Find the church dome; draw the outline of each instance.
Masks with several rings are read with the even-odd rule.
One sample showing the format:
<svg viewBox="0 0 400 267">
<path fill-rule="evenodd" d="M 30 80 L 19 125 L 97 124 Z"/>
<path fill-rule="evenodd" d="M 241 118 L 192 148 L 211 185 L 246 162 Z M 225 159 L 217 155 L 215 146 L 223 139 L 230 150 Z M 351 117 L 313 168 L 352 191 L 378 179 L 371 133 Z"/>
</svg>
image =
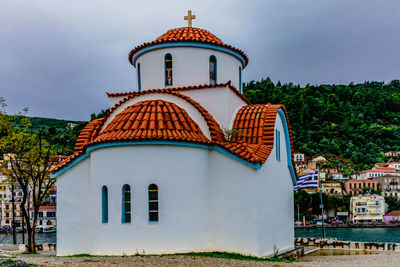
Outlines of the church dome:
<svg viewBox="0 0 400 267">
<path fill-rule="evenodd" d="M 92 143 L 94 144 L 99 143 L 119 141 L 140 141 L 163 140 L 186 141 L 202 143 L 208 142 L 207 138 L 202 132 L 200 128 L 189 116 L 186 111 L 175 104 L 164 100 L 147 100 L 135 104 L 128 107 L 124 110 L 116 115 L 114 119 L 102 130 L 96 139 Z"/>
<path fill-rule="evenodd" d="M 200 43 L 214 45 L 220 47 L 225 48 L 233 52 L 238 54 L 242 57 L 244 65 L 243 67 L 247 66 L 248 62 L 248 58 L 246 54 L 242 51 L 238 49 L 226 44 L 220 39 L 216 36 L 208 31 L 203 29 L 191 27 L 182 27 L 180 28 L 176 28 L 169 30 L 151 42 L 148 42 L 136 47 L 130 52 L 129 56 L 129 60 L 131 64 L 135 65 L 135 56 L 145 48 L 148 47 L 165 43 L 180 43 L 184 42 L 189 43 Z"/>
</svg>

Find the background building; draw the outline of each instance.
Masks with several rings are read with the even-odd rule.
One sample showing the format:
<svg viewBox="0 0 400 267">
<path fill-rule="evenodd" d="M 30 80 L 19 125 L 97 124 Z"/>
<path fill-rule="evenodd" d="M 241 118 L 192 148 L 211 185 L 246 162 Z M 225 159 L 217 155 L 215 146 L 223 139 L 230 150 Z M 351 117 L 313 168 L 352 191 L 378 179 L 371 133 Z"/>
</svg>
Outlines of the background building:
<svg viewBox="0 0 400 267">
<path fill-rule="evenodd" d="M 385 201 L 383 196 L 377 195 L 365 195 L 353 196 L 350 201 L 351 218 L 353 223 L 374 222 L 383 222 L 383 216 L 385 213 Z"/>
</svg>

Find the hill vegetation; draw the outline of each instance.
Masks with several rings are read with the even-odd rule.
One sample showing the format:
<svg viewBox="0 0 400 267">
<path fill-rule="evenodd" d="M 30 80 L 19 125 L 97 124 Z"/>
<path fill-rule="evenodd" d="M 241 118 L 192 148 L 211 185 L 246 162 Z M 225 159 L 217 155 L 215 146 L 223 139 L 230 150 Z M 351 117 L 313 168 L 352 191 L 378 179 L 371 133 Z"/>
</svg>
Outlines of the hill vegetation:
<svg viewBox="0 0 400 267">
<path fill-rule="evenodd" d="M 377 162 L 382 162 L 386 160 L 383 152 L 391 150 L 400 150 L 400 80 L 394 80 L 387 84 L 380 82 L 366 82 L 361 84 L 335 85 L 307 85 L 303 87 L 291 83 L 285 84 L 278 83 L 274 84 L 269 77 L 260 81 L 251 81 L 244 86 L 244 94 L 252 103 L 279 103 L 284 104 L 288 111 L 294 142 L 295 151 L 304 152 L 307 158 L 316 155 L 324 155 L 329 159 L 329 163 L 343 169 L 350 174 L 355 171 L 368 168 Z"/>
</svg>

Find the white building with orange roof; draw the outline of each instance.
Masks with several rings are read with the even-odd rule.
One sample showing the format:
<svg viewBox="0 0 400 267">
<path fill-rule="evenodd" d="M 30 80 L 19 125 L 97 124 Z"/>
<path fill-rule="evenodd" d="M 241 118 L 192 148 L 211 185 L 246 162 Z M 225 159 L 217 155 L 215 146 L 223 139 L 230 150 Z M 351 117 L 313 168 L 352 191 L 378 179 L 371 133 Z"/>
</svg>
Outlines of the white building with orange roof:
<svg viewBox="0 0 400 267">
<path fill-rule="evenodd" d="M 136 92 L 108 93 L 111 104 L 106 116 L 91 122 L 84 128 L 76 143 L 75 153 L 51 170 L 51 176 L 57 180 L 57 255 L 68 255 L 84 253 L 100 255 L 130 255 L 143 251 L 149 254 L 179 253 L 195 251 L 227 251 L 260 256 L 273 255 L 274 251 L 285 252 L 294 248 L 293 185 L 297 183 L 292 161 L 293 150 L 287 113 L 283 105 L 263 104 L 252 105 L 242 94 L 242 70 L 248 65 L 248 59 L 244 52 L 226 44 L 210 32 L 198 28 L 184 27 L 170 30 L 153 41 L 134 48 L 129 55 L 129 61 L 136 70 L 138 81 Z"/>
</svg>

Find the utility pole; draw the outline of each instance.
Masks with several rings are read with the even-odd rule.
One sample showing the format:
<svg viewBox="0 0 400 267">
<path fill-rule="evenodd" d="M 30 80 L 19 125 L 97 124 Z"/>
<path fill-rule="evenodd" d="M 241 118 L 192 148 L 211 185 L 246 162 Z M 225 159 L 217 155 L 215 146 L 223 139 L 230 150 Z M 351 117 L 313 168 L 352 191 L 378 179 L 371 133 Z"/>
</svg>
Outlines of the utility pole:
<svg viewBox="0 0 400 267">
<path fill-rule="evenodd" d="M 325 233 L 324 216 L 324 208 L 322 194 L 322 188 L 321 184 L 319 180 L 319 169 L 318 172 L 318 179 L 319 185 L 320 201 L 320 206 L 322 214 L 322 236 L 324 240 L 325 238 Z"/>
<path fill-rule="evenodd" d="M 12 228 L 13 240 L 13 244 L 17 244 L 16 239 L 16 231 L 15 227 L 16 229 L 15 222 L 15 208 L 14 204 L 15 200 L 14 194 L 15 196 L 14 189 L 14 184 L 11 185 L 12 197 Z"/>
<path fill-rule="evenodd" d="M 299 204 L 297 204 L 298 212 L 298 221 L 300 221 L 299 208 Z"/>
</svg>

